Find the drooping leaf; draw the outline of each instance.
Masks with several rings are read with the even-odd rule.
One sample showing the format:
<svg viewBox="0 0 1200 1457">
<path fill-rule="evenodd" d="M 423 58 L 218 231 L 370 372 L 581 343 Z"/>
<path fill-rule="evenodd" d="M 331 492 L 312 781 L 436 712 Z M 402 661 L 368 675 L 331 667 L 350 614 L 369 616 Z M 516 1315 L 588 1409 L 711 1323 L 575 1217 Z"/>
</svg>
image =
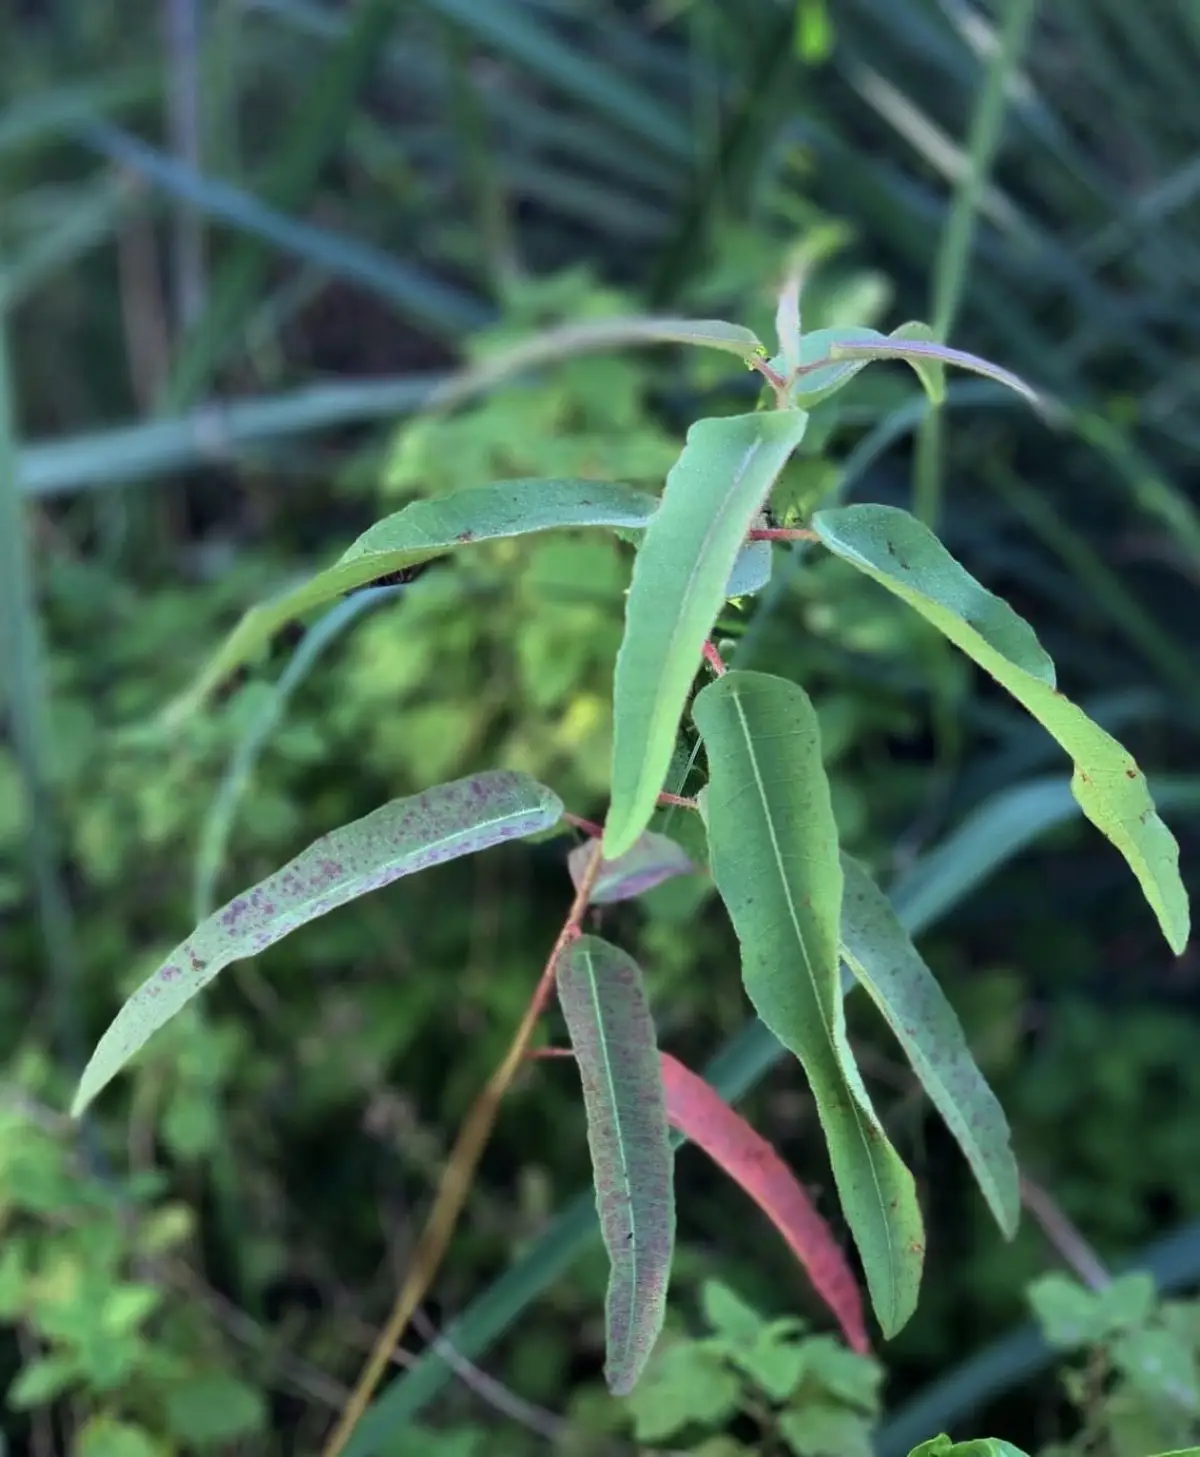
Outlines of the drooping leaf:
<svg viewBox="0 0 1200 1457">
<path fill-rule="evenodd" d="M 610 1265 L 606 1313 L 606 1381 L 613 1394 L 625 1395 L 636 1385 L 662 1329 L 675 1234 L 673 1163 L 655 1032 L 638 965 L 622 951 L 597 937 L 583 936 L 570 945 L 557 968 L 559 999 L 580 1070 L 599 1218 Z"/>
<path fill-rule="evenodd" d="M 514 771 L 487 771 L 391 802 L 362 818 L 321 837 L 288 864 L 230 902 L 200 924 L 143 985 L 130 996 L 100 1040 L 81 1076 L 72 1111 L 76 1117 L 143 1044 L 230 962 L 258 954 L 304 924 L 344 904 L 416 871 L 545 829 L 561 818 L 562 804 L 551 791 L 525 775 Z"/>
<path fill-rule="evenodd" d="M 858 1286 L 843 1252 L 823 1218 L 814 1207 L 800 1182 L 772 1147 L 703 1080 L 672 1056 L 663 1052 L 661 1059 L 668 1121 L 694 1143 L 749 1195 L 781 1234 L 806 1271 L 813 1286 L 839 1322 L 852 1349 L 864 1353 L 869 1350 Z"/>
<path fill-rule="evenodd" d="M 602 863 L 589 899 L 592 905 L 608 904 L 635 898 L 673 877 L 693 873 L 696 868 L 684 850 L 676 841 L 665 835 L 648 831 L 642 834 L 632 848 L 616 860 Z M 568 854 L 568 868 L 573 884 L 578 889 L 593 852 L 591 844 L 583 842 Z"/>
<path fill-rule="evenodd" d="M 1118 848 L 1133 870 L 1172 950 L 1181 954 L 1189 935 L 1189 902 L 1178 871 L 1178 844 L 1157 814 L 1141 770 L 1125 749 L 1055 688 L 1055 668 L 1027 623 L 970 575 L 926 527 L 901 509 L 876 505 L 858 505 L 815 513 L 811 524 L 826 547 L 904 600 L 996 679 L 1052 735 L 1073 760 L 1072 791 L 1085 816 Z"/>
<path fill-rule="evenodd" d="M 843 885 L 836 826 L 821 754 L 817 718 L 808 697 L 799 686 L 765 674 L 732 671 L 700 691 L 692 712 L 707 751 L 709 782 L 706 810 L 714 878 L 741 944 L 743 983 L 760 1019 L 803 1065 L 824 1131 L 843 1210 L 858 1245 L 873 1304 L 886 1335 L 900 1330 L 916 1305 L 924 1253 L 923 1226 L 912 1179 L 878 1121 L 848 1045 L 840 983 L 839 934 Z"/>
<path fill-rule="evenodd" d="M 1002 1109 L 975 1062 L 955 1012 L 901 924 L 891 904 L 860 863 L 843 854 L 844 887 L 841 928 L 841 955 L 890 1025 L 928 1095 L 959 1144 L 1003 1233 L 1014 1236 L 1020 1216 L 1019 1170 L 1011 1149 L 1009 1125 Z"/>
<path fill-rule="evenodd" d="M 249 610 L 190 689 L 164 711 L 167 724 L 177 723 L 201 707 L 209 694 L 232 672 L 258 654 L 285 623 L 343 594 L 467 544 L 568 527 L 643 528 L 659 507 L 655 498 L 619 483 L 574 479 L 524 479 L 471 487 L 437 498 L 419 500 L 374 525 L 348 548 L 335 564 L 295 589 Z"/>
<path fill-rule="evenodd" d="M 934 341 L 893 335 L 877 342 L 857 341 L 835 342 L 831 350 L 834 358 L 845 361 L 901 360 L 910 364 L 924 383 L 924 375 L 917 365 L 933 362 L 952 366 L 984 377 L 1013 391 L 1035 405 L 1042 404 L 1037 393 L 1020 377 L 1001 367 L 968 352 L 952 348 Z"/>
<path fill-rule="evenodd" d="M 1035 391 L 1016 375 L 974 355 L 939 344 L 926 325 L 910 321 L 888 335 L 865 326 L 819 329 L 802 337 L 800 350 L 801 372 L 791 388 L 790 397 L 795 404 L 807 410 L 844 387 L 868 363 L 879 360 L 902 360 L 910 365 L 935 403 L 944 397 L 943 366 L 950 365 L 986 377 L 1017 392 L 1032 403 L 1040 403 Z"/>
<path fill-rule="evenodd" d="M 670 764 L 679 724 L 707 637 L 726 599 L 727 586 L 738 554 L 781 469 L 802 437 L 807 416 L 789 409 L 698 421 L 689 430 L 684 450 L 668 476 L 660 508 L 649 523 L 635 563 L 627 605 L 625 634 L 616 664 L 614 691 L 614 739 L 611 805 L 605 828 L 604 854 L 612 860 L 624 853 L 648 825 Z"/>
</svg>

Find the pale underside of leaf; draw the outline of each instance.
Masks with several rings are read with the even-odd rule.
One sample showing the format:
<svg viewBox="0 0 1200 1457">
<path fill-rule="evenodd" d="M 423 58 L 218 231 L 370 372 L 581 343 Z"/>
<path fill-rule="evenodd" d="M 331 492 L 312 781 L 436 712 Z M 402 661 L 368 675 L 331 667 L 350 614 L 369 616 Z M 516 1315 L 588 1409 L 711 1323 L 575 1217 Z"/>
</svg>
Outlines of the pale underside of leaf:
<svg viewBox="0 0 1200 1457">
<path fill-rule="evenodd" d="M 645 527 L 658 509 L 657 498 L 619 483 L 578 479 L 524 479 L 466 488 L 440 497 L 419 500 L 377 523 L 347 549 L 336 563 L 293 590 L 248 610 L 192 687 L 164 712 L 165 723 L 176 723 L 196 711 L 227 676 L 262 651 L 279 629 L 296 617 L 385 575 L 420 564 L 462 546 L 560 528 L 589 527 L 635 530 Z"/>
<path fill-rule="evenodd" d="M 811 524 L 825 546 L 909 604 L 992 676 L 1052 735 L 1073 761 L 1072 791 L 1085 816 L 1116 846 L 1133 870 L 1171 948 L 1180 954 L 1188 941 L 1190 917 L 1187 894 L 1180 877 L 1178 845 L 1156 811 L 1141 770 L 1123 746 L 1056 689 L 1053 667 L 1028 624 L 976 581 L 920 522 L 900 509 L 875 505 L 859 505 L 816 513 Z"/>
<path fill-rule="evenodd" d="M 703 690 L 695 700 L 692 713 L 708 754 L 709 778 L 706 811 L 714 878 L 741 944 L 743 983 L 762 1021 L 802 1062 L 825 1133 L 843 1210 L 858 1245 L 876 1313 L 888 1336 L 900 1329 L 915 1308 L 924 1254 L 923 1227 L 912 1178 L 880 1126 L 848 1045 L 840 986 L 839 931 L 843 885 L 836 830 L 813 707 L 799 686 L 764 674 L 732 671 Z"/>
<path fill-rule="evenodd" d="M 636 558 L 626 610 L 626 628 L 615 671 L 612 799 L 605 827 L 604 854 L 611 860 L 626 852 L 649 822 L 668 771 L 680 723 L 705 642 L 727 598 L 728 582 L 739 554 L 779 472 L 802 437 L 807 417 L 801 411 L 783 410 L 698 421 L 689 430 L 684 450 L 667 478 L 660 509 L 649 523 Z"/>
<path fill-rule="evenodd" d="M 891 904 L 860 863 L 843 854 L 844 893 L 841 926 L 841 951 L 854 976 L 874 1001 L 903 1048 L 919 1080 L 961 1148 L 1002 1231 L 1012 1238 L 1020 1216 L 1019 1170 L 1011 1149 L 1009 1128 L 1004 1112 L 975 1062 L 955 1012 L 901 924 Z"/>
<path fill-rule="evenodd" d="M 548 829 L 560 819 L 563 805 L 549 789 L 515 771 L 488 771 L 391 802 L 360 819 L 322 836 L 291 862 L 208 917 L 128 999 L 102 1037 L 83 1072 L 72 1110 L 76 1116 L 157 1030 L 231 962 L 260 953 L 302 925 L 399 878 L 464 855 Z"/>
<path fill-rule="evenodd" d="M 710 1157 L 759 1206 L 783 1236 L 807 1272 L 814 1288 L 840 1323 L 851 1348 L 865 1354 L 869 1349 L 858 1285 L 840 1246 L 800 1183 L 772 1146 L 712 1089 L 709 1084 L 669 1054 L 661 1054 L 668 1122 Z"/>
<path fill-rule="evenodd" d="M 634 846 L 616 861 L 602 861 L 589 898 L 592 905 L 610 904 L 638 897 L 671 878 L 692 873 L 697 869 L 684 850 L 676 841 L 665 835 L 647 831 L 635 842 Z M 575 847 L 568 855 L 568 868 L 573 883 L 578 890 L 594 853 L 592 843 L 586 842 Z"/>
<path fill-rule="evenodd" d="M 626 954 L 598 937 L 579 937 L 564 953 L 557 971 L 559 998 L 580 1072 L 599 1218 L 610 1265 L 606 1313 L 606 1380 L 614 1394 L 627 1394 L 640 1378 L 663 1326 L 675 1230 L 673 1162 L 656 1036 L 638 965 Z"/>
</svg>

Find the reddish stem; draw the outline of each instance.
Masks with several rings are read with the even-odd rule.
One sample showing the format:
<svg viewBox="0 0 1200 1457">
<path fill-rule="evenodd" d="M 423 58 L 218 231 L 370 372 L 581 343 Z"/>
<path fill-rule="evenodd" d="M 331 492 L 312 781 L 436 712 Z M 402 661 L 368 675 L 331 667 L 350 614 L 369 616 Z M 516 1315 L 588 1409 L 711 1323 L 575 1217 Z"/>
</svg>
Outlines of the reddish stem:
<svg viewBox="0 0 1200 1457">
<path fill-rule="evenodd" d="M 717 676 L 723 676 L 727 670 L 726 666 L 714 644 L 710 641 L 706 641 L 703 650 L 704 658 Z"/>
<path fill-rule="evenodd" d="M 810 529 L 804 528 L 754 528 L 748 534 L 748 540 L 778 540 L 782 541 L 803 540 L 815 541 L 819 539 L 816 533 Z"/>
<path fill-rule="evenodd" d="M 603 834 L 603 827 L 593 822 L 569 813 L 564 813 L 563 817 L 564 821 L 592 838 L 600 838 Z"/>
<path fill-rule="evenodd" d="M 671 805 L 695 811 L 699 808 L 697 802 L 693 799 L 665 792 L 661 792 L 658 797 L 659 805 Z"/>
</svg>

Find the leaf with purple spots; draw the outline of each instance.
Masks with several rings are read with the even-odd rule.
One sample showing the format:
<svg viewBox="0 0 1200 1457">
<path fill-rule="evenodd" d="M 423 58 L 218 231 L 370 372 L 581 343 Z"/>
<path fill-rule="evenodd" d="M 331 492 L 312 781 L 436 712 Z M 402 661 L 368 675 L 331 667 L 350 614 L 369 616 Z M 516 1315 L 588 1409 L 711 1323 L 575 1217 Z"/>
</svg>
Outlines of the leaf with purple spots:
<svg viewBox="0 0 1200 1457">
<path fill-rule="evenodd" d="M 695 872 L 696 867 L 680 845 L 666 835 L 648 831 L 641 835 L 630 850 L 613 861 L 603 861 L 590 896 L 590 903 L 595 905 L 607 904 L 637 898 L 670 878 Z M 573 883 L 578 889 L 593 852 L 591 843 L 582 843 L 568 854 L 568 868 Z"/>
<path fill-rule="evenodd" d="M 626 1394 L 636 1385 L 662 1329 L 675 1234 L 673 1167 L 662 1075 L 654 1027 L 637 963 L 622 951 L 599 938 L 585 935 L 570 946 L 558 964 L 558 993 L 581 1077 L 599 1220 L 611 1267 L 606 1307 L 606 1381 L 613 1394 Z"/>
<path fill-rule="evenodd" d="M 1010 1133 L 1005 1114 L 974 1060 L 957 1015 L 903 927 L 889 901 L 860 863 L 843 854 L 841 858 L 844 881 L 840 935 L 841 955 L 887 1021 L 924 1088 L 965 1155 L 991 1211 L 1005 1236 L 1015 1235 L 1020 1213 L 1019 1170 L 1010 1145 Z"/>
<path fill-rule="evenodd" d="M 553 792 L 520 772 L 489 771 L 431 788 L 406 799 L 394 800 L 367 815 L 318 839 L 291 862 L 205 919 L 142 986 L 132 994 L 100 1040 L 81 1077 L 71 1113 L 76 1117 L 143 1044 L 228 964 L 259 953 L 309 921 L 415 871 L 548 829 L 562 816 L 562 805 Z"/>
</svg>

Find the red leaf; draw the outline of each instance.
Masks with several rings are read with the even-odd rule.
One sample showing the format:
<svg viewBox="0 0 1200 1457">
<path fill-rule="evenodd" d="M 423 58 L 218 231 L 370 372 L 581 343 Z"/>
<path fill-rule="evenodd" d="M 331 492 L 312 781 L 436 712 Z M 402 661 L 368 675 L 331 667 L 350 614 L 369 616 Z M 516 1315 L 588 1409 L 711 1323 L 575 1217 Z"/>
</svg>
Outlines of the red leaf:
<svg viewBox="0 0 1200 1457">
<path fill-rule="evenodd" d="M 869 1353 L 859 1287 L 840 1246 L 796 1178 L 774 1149 L 701 1078 L 668 1053 L 660 1053 L 669 1123 L 699 1147 L 753 1199 L 780 1232 L 805 1269 L 815 1289 L 838 1320 L 852 1349 L 861 1353 Z"/>
</svg>

